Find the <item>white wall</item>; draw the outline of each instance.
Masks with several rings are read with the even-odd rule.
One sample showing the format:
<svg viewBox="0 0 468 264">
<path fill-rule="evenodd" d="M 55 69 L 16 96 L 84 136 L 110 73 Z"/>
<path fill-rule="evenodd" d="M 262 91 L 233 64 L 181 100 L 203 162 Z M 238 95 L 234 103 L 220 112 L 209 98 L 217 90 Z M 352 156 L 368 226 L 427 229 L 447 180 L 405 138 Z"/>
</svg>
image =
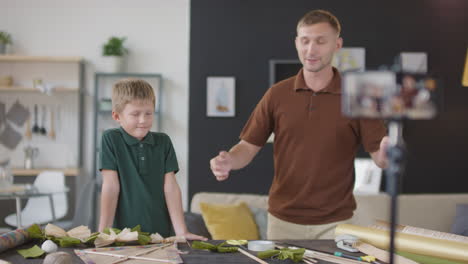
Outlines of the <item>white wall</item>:
<svg viewBox="0 0 468 264">
<path fill-rule="evenodd" d="M 86 87 L 87 93 L 85 105 L 85 139 L 84 162 L 86 176 L 90 175 L 92 170 L 93 114 L 94 72 L 99 70 L 101 63 L 101 46 L 111 36 L 126 36 L 129 50 L 128 72 L 161 73 L 164 78 L 163 115 L 163 131 L 171 136 L 179 161 L 180 171 L 177 177 L 182 190 L 185 208 L 187 203 L 188 129 L 188 111 L 189 11 L 190 5 L 189 0 L 82 0 L 78 1 L 66 0 L 0 0 L 0 30 L 11 33 L 14 43 L 13 52 L 19 54 L 34 55 L 81 56 L 86 59 Z"/>
</svg>

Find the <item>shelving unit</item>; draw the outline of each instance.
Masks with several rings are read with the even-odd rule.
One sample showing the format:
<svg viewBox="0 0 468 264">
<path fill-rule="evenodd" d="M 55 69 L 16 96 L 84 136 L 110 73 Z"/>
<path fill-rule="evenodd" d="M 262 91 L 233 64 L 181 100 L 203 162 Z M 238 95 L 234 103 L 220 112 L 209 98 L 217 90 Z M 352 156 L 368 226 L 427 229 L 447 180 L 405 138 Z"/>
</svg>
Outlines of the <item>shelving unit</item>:
<svg viewBox="0 0 468 264">
<path fill-rule="evenodd" d="M 162 100 L 161 98 L 163 89 L 162 80 L 162 75 L 154 73 L 101 73 L 99 72 L 95 74 L 95 94 L 94 129 L 94 159 L 93 170 L 95 173 L 95 178 L 99 186 L 101 181 L 98 170 L 100 146 L 101 142 L 102 132 L 110 128 L 118 127 L 118 124 L 112 119 L 111 100 L 112 87 L 114 83 L 123 78 L 135 78 L 142 79 L 150 83 L 154 90 L 156 98 L 156 107 L 154 117 L 155 119 L 151 131 L 161 131 L 161 107 Z"/>
<path fill-rule="evenodd" d="M 51 112 L 54 112 L 54 122 L 58 121 L 57 115 L 61 114 L 61 131 L 57 130 L 56 138 L 52 139 L 42 135 L 33 135 L 31 140 L 27 140 L 24 136 L 26 126 L 16 127 L 17 132 L 23 133 L 23 138 L 15 150 L 11 150 L 10 162 L 14 176 L 34 176 L 44 170 L 57 170 L 62 171 L 68 176 L 78 176 L 83 163 L 82 157 L 83 149 L 84 101 L 84 61 L 82 57 L 74 56 L 36 56 L 14 55 L 0 55 L 0 76 L 13 76 L 13 86 L 0 85 L 1 101 L 8 106 L 17 100 L 31 111 L 30 120 L 34 121 L 34 114 L 32 110 L 34 105 L 45 105 L 47 110 L 45 115 L 47 120 L 51 121 L 52 116 Z M 24 157 L 23 147 L 31 145 L 39 148 L 39 157 L 33 169 L 23 169 Z M 54 87 L 47 95 L 33 86 L 33 80 L 38 79 Z M 46 128 L 47 123 L 41 125 Z M 48 129 L 52 123 L 48 123 Z"/>
</svg>

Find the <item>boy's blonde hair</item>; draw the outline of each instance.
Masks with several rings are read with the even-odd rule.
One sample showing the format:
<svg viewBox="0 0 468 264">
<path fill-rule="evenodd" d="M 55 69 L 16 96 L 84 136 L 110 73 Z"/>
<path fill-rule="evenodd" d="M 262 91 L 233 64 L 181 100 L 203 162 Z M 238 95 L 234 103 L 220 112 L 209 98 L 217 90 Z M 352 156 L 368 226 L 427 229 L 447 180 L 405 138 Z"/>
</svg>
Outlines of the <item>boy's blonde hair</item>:
<svg viewBox="0 0 468 264">
<path fill-rule="evenodd" d="M 122 112 L 126 104 L 130 103 L 132 101 L 136 100 L 146 102 L 151 102 L 155 108 L 155 95 L 152 86 L 147 82 L 143 80 L 139 79 L 127 78 L 129 79 L 123 79 L 114 84 L 112 91 L 112 110 L 118 113 Z"/>
<path fill-rule="evenodd" d="M 338 34 L 338 36 L 340 35 L 341 31 L 341 26 L 339 21 L 336 16 L 335 16 L 330 12 L 325 10 L 317 9 L 318 10 L 313 10 L 305 14 L 299 21 L 297 25 L 297 31 L 300 27 L 305 26 L 312 25 L 324 22 L 330 24 L 335 30 Z"/>
</svg>

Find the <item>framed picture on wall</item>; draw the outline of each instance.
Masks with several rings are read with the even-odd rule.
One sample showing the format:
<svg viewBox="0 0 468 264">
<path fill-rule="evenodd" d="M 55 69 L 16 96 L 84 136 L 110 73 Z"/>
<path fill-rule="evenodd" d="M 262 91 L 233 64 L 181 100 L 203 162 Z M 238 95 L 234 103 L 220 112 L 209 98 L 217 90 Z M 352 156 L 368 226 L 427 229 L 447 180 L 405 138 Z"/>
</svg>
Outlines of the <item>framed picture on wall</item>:
<svg viewBox="0 0 468 264">
<path fill-rule="evenodd" d="M 229 77 L 211 76 L 207 78 L 207 117 L 235 117 L 235 77 Z"/>
<path fill-rule="evenodd" d="M 365 48 L 361 47 L 343 47 L 336 53 L 335 53 L 332 61 L 332 65 L 338 69 L 341 73 L 348 72 L 364 72 L 366 67 L 365 62 Z"/>
</svg>

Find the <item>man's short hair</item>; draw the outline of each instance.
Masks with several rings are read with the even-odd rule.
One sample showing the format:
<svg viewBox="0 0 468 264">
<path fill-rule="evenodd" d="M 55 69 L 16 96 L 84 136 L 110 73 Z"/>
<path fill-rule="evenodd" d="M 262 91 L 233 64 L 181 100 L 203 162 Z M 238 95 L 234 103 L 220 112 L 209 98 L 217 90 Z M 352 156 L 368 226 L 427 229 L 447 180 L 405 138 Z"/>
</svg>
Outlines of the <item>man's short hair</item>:
<svg viewBox="0 0 468 264">
<path fill-rule="evenodd" d="M 135 79 L 129 78 L 127 79 L 123 79 L 114 84 L 112 91 L 112 110 L 118 113 L 122 112 L 126 104 L 127 104 L 135 100 L 145 102 L 151 102 L 155 107 L 155 95 L 152 87 L 149 83 L 145 81 L 140 79 Z"/>
<path fill-rule="evenodd" d="M 312 25 L 319 23 L 324 23 L 322 22 L 328 23 L 333 27 L 339 36 L 341 31 L 341 26 L 339 21 L 336 16 L 335 16 L 331 13 L 328 11 L 318 9 L 320 10 L 314 10 L 310 11 L 303 16 L 299 21 L 297 25 L 297 30 L 301 27 L 303 26 Z"/>
</svg>

